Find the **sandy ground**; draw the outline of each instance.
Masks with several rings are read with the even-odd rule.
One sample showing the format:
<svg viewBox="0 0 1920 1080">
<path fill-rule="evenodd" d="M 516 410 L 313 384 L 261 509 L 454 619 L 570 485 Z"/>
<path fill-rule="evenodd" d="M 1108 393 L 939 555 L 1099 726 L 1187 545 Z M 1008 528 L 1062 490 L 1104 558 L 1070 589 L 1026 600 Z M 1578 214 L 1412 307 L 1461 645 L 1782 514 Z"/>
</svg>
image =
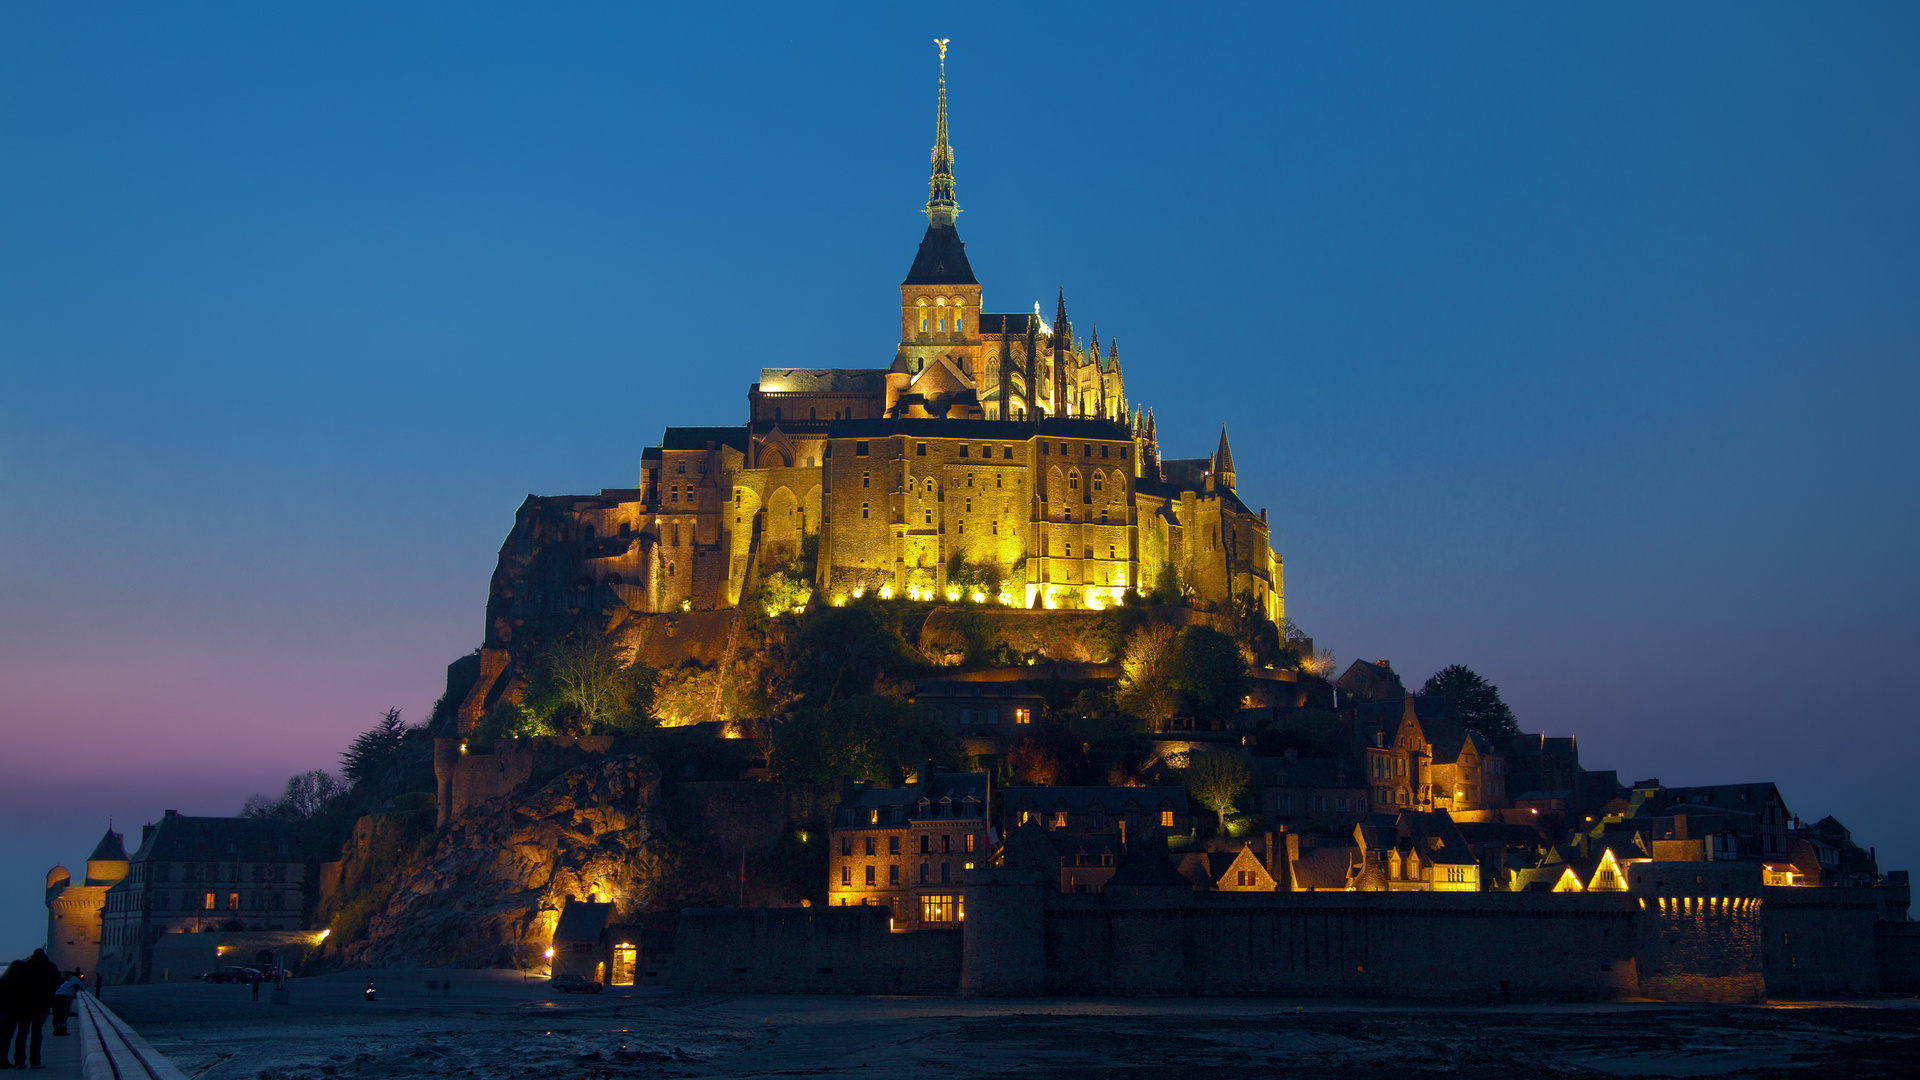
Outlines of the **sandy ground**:
<svg viewBox="0 0 1920 1080">
<path fill-rule="evenodd" d="M 105 1001 L 195 1080 L 354 1080 L 390 1077 L 460 1077 L 466 1080 L 564 1080 L 638 1076 L 897 1077 L 1138 1077 L 1162 1080 L 1260 1076 L 1337 1077 L 1342 1080 L 1439 1075 L 1518 1077 L 1920 1077 L 1920 999 L 1785 1004 L 1762 1007 L 1705 1007 L 1631 1003 L 1454 1008 L 1377 1003 L 1254 999 L 1079 999 L 977 1000 L 954 997 L 723 996 L 610 990 L 598 996 L 552 994 L 545 984 L 503 972 L 387 971 L 375 973 L 379 1001 L 362 1001 L 365 972 L 294 981 L 289 1005 L 253 1002 L 244 986 L 110 987 Z M 444 978 L 453 982 L 448 994 L 425 985 Z"/>
</svg>

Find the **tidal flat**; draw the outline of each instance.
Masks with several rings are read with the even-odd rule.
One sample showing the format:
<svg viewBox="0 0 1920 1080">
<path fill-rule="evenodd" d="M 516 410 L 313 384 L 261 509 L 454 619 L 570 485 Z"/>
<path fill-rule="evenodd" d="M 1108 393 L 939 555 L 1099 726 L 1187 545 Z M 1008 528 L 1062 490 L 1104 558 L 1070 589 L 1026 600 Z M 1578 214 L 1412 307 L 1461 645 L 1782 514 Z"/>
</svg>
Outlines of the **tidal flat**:
<svg viewBox="0 0 1920 1080">
<path fill-rule="evenodd" d="M 292 980 L 288 1005 L 253 1000 L 247 987 L 199 984 L 109 987 L 103 1000 L 194 1080 L 359 1080 L 363 1078 L 460 1077 L 469 1080 L 594 1080 L 619 1077 L 1131 1077 L 1188 1080 L 1215 1077 L 1336 1077 L 1340 1080 L 1403 1080 L 1410 1075 L 1549 1077 L 1909 1078 L 1920 1074 L 1920 998 L 1733 1007 L 1630 1002 L 1456 1007 L 1398 1002 L 1219 998 L 970 999 L 957 997 L 735 996 L 618 987 L 594 996 L 555 994 L 544 980 L 507 972 L 388 969 Z M 370 975 L 378 1000 L 363 998 Z"/>
</svg>

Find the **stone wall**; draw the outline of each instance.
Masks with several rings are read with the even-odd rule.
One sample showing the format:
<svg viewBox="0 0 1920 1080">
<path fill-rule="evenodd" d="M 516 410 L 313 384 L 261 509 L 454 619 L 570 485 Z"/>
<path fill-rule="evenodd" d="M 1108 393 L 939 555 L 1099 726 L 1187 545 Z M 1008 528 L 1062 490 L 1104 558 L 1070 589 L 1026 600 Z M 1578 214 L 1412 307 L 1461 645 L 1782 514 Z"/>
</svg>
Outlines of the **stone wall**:
<svg viewBox="0 0 1920 1080">
<path fill-rule="evenodd" d="M 1606 999 L 1635 992 L 1631 904 L 1619 896 L 1548 897 L 1508 894 L 1338 893 L 1306 894 L 1196 894 L 1183 905 L 1115 909 L 1097 896 L 1064 895 L 1047 906 L 1044 945 L 1049 993 L 1263 995 L 1410 997 L 1473 1001 Z"/>
<path fill-rule="evenodd" d="M 222 966 L 264 964 L 274 959 L 289 969 L 296 968 L 317 949 L 325 936 L 320 931 L 250 931 L 246 932 L 170 933 L 157 935 L 152 950 L 151 983 L 176 983 L 197 981 L 206 973 Z"/>
<path fill-rule="evenodd" d="M 1874 940 L 1879 990 L 1885 993 L 1920 993 L 1920 922 L 1880 922 L 1875 924 Z"/>
<path fill-rule="evenodd" d="M 1629 865 L 1629 889 L 1638 907 L 1636 951 L 1641 995 L 1671 1001 L 1730 1002 L 1756 1003 L 1764 1000 L 1767 991 L 1762 953 L 1761 876 L 1759 864 L 1742 862 L 1655 862 Z"/>
<path fill-rule="evenodd" d="M 1765 887 L 1761 914 L 1762 952 L 1766 993 L 1770 996 L 1809 996 L 1854 995 L 1881 989 L 1875 949 L 1875 929 L 1880 903 L 1875 889 L 1866 889 Z"/>
<path fill-rule="evenodd" d="M 1641 995 L 1669 1000 L 1751 1002 L 1765 997 L 1758 873 L 1753 865 L 1669 864 L 1637 877 L 1634 893 L 1194 893 L 1181 884 L 1111 887 L 1103 894 L 1060 894 L 1044 886 L 1040 870 L 996 869 L 970 875 L 965 891 L 967 937 L 960 987 L 965 994 L 1213 994 L 1406 997 L 1477 1001 L 1602 999 Z M 1872 899 L 1784 900 L 1784 919 L 1805 921 L 1799 937 L 1808 959 L 1835 966 L 1826 986 L 1859 986 L 1873 945 Z"/>
<path fill-rule="evenodd" d="M 807 908 L 687 910 L 679 913 L 669 982 L 677 989 L 755 993 L 951 993 L 960 980 L 962 935 L 959 931 L 891 932 L 889 909 L 874 907 L 812 907 Z"/>
</svg>

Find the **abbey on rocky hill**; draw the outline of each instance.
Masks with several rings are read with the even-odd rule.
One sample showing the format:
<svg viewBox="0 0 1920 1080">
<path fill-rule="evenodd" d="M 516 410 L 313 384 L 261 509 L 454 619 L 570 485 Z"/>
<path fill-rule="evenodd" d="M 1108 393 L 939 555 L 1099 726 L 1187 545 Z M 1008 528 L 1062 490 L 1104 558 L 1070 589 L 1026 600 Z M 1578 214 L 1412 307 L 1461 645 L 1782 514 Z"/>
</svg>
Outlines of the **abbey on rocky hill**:
<svg viewBox="0 0 1920 1080">
<path fill-rule="evenodd" d="M 490 638 L 523 621 L 616 612 L 714 611 L 762 599 L 765 579 L 783 574 L 779 602 L 840 602 L 866 594 L 965 601 L 1019 608 L 1101 608 L 1128 592 L 1170 588 L 1197 602 L 1232 605 L 1279 623 L 1283 613 L 1282 563 L 1271 549 L 1265 510 L 1250 510 L 1235 493 L 1235 470 L 1225 431 L 1207 458 L 1161 459 L 1152 413 L 1129 408 L 1116 344 L 1075 334 L 1062 293 L 1051 325 L 1034 312 L 988 313 L 955 224 L 958 207 L 947 130 L 943 50 L 926 230 L 900 291 L 900 342 L 888 367 L 764 370 L 749 392 L 749 417 L 740 426 L 668 427 L 660 444 L 643 451 L 638 486 L 583 496 L 531 497 L 503 551 L 489 606 Z"/>
</svg>

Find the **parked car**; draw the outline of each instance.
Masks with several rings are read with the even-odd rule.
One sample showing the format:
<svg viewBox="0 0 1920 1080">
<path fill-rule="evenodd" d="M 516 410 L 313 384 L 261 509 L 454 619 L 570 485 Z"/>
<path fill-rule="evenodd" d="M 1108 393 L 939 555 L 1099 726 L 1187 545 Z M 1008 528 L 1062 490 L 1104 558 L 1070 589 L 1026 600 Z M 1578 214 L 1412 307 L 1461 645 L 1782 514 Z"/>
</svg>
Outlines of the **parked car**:
<svg viewBox="0 0 1920 1080">
<path fill-rule="evenodd" d="M 224 966 L 214 971 L 206 973 L 201 978 L 208 983 L 249 983 L 263 980 L 260 973 L 249 968 L 240 966 Z"/>
<path fill-rule="evenodd" d="M 550 984 L 552 988 L 562 993 L 579 993 L 599 994 L 603 989 L 602 984 L 595 980 L 573 976 L 563 976 L 552 979 Z"/>
</svg>

